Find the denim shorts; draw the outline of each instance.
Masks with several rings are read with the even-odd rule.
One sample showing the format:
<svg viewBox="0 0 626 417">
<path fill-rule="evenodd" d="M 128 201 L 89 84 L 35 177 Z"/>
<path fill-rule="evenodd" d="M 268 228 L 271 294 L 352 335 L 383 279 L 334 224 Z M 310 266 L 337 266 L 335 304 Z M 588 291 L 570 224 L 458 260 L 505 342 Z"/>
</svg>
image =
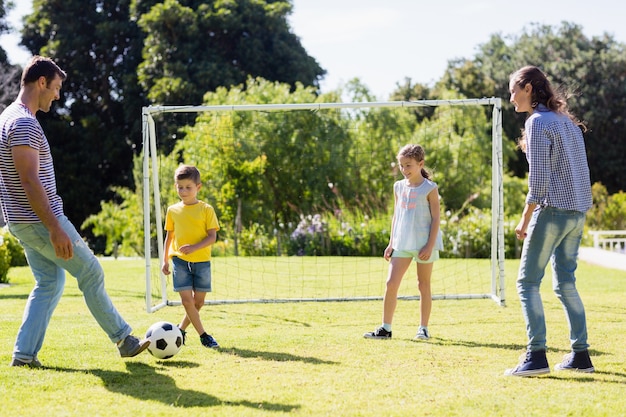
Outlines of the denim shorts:
<svg viewBox="0 0 626 417">
<path fill-rule="evenodd" d="M 211 292 L 211 262 L 188 262 L 176 257 L 172 257 L 173 271 L 173 281 L 174 291 L 178 292 L 186 290 L 192 290 L 202 292 Z"/>
<path fill-rule="evenodd" d="M 427 260 L 421 260 L 419 257 L 419 250 L 404 251 L 398 250 L 394 250 L 391 257 L 406 258 L 412 258 L 418 263 L 431 263 L 439 259 L 439 250 L 432 250 L 431 257 Z"/>
</svg>

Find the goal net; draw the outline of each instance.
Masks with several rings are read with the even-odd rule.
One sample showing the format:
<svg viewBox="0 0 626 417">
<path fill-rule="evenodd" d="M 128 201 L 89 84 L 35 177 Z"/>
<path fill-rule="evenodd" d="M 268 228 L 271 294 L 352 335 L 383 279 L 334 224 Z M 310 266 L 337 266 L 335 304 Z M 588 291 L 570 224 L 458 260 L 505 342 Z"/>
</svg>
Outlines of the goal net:
<svg viewBox="0 0 626 417">
<path fill-rule="evenodd" d="M 420 143 L 426 151 L 426 164 L 439 188 L 444 248 L 434 266 L 432 278 L 433 299 L 491 299 L 504 306 L 504 246 L 502 188 L 502 156 L 501 100 L 497 98 L 479 99 L 344 103 L 324 103 L 194 106 L 152 106 L 143 108 L 143 183 L 146 307 L 150 313 L 168 305 L 181 305 L 170 278 L 160 273 L 163 260 L 164 214 L 168 206 L 179 201 L 174 188 L 173 172 L 181 162 L 199 167 L 203 183 L 198 198 L 214 206 L 220 223 L 217 242 L 212 246 L 212 291 L 206 295 L 206 304 L 260 302 L 382 300 L 389 264 L 381 257 L 388 242 L 393 211 L 393 183 L 401 178 L 395 155 L 407 143 Z M 414 263 L 400 287 L 399 298 L 420 298 Z"/>
</svg>

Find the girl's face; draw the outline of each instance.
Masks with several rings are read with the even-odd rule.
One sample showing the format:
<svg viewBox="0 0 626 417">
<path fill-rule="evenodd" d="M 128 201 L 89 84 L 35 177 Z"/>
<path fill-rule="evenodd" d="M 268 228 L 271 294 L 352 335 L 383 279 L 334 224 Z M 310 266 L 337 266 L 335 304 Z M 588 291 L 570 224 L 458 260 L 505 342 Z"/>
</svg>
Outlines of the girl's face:
<svg viewBox="0 0 626 417">
<path fill-rule="evenodd" d="M 515 107 L 515 111 L 520 113 L 525 112 L 532 113 L 533 109 L 531 105 L 531 101 L 532 85 L 529 83 L 522 87 L 512 81 L 511 80 L 509 88 L 511 96 L 510 101 Z"/>
<path fill-rule="evenodd" d="M 188 205 L 197 203 L 197 194 L 202 184 L 197 184 L 193 181 L 189 179 L 181 179 L 176 182 L 175 185 L 178 195 L 181 199 L 183 203 Z"/>
<path fill-rule="evenodd" d="M 400 156 L 398 159 L 399 168 L 405 178 L 409 180 L 410 182 L 422 179 L 421 169 L 423 168 L 424 164 L 423 160 L 418 162 L 416 159 L 404 156 Z"/>
</svg>

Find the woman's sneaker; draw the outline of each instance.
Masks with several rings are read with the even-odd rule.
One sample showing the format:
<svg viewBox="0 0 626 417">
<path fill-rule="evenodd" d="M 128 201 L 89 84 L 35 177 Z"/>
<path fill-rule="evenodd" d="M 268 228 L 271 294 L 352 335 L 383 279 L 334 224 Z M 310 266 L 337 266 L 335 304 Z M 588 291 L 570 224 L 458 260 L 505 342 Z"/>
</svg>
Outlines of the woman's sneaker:
<svg viewBox="0 0 626 417">
<path fill-rule="evenodd" d="M 547 360 L 545 350 L 541 350 L 537 351 L 527 351 L 523 360 L 519 363 L 517 367 L 511 369 L 507 369 L 504 374 L 507 376 L 522 376 L 520 377 L 540 375 L 549 373 L 550 369 Z"/>
<path fill-rule="evenodd" d="M 580 352 L 572 352 L 564 356 L 563 361 L 555 366 L 555 370 L 559 371 L 566 370 L 587 373 L 592 373 L 596 370 L 593 365 L 589 356 L 588 350 Z"/>
<path fill-rule="evenodd" d="M 368 332 L 364 334 L 364 338 L 373 339 L 391 339 L 392 335 L 392 333 L 393 332 L 385 330 L 382 326 L 373 331 L 374 332 Z"/>
</svg>

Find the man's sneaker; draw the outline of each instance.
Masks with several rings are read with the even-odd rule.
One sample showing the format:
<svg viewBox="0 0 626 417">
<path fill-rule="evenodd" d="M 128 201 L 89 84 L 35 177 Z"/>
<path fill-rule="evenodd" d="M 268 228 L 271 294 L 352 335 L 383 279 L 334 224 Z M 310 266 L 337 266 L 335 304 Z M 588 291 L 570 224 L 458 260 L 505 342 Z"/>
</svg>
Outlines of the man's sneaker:
<svg viewBox="0 0 626 417">
<path fill-rule="evenodd" d="M 180 331 L 182 336 L 182 344 L 185 345 L 186 343 L 186 334 L 187 334 L 186 330 L 181 329 L 179 328 Z"/>
<path fill-rule="evenodd" d="M 540 375 L 549 373 L 550 369 L 547 360 L 545 350 L 541 350 L 537 351 L 527 351 L 523 360 L 519 363 L 517 367 L 511 369 L 507 369 L 504 374 L 507 376 L 522 376 L 520 377 Z"/>
<path fill-rule="evenodd" d="M 427 328 L 425 327 L 420 326 L 415 337 L 415 339 L 422 340 L 426 340 L 430 338 L 430 336 Z"/>
<path fill-rule="evenodd" d="M 392 335 L 392 331 L 388 331 L 386 330 L 381 326 L 374 331 L 372 332 L 368 332 L 364 334 L 364 338 L 373 339 L 391 339 Z"/>
<path fill-rule="evenodd" d="M 207 334 L 204 334 L 206 335 L 200 337 L 200 340 L 203 346 L 210 348 L 219 348 L 219 344 L 218 343 L 211 335 Z"/>
<path fill-rule="evenodd" d="M 133 357 L 137 355 L 142 352 L 149 347 L 150 343 L 149 339 L 140 340 L 134 336 L 130 335 L 123 340 L 122 344 L 118 346 L 118 349 L 121 357 Z"/>
<path fill-rule="evenodd" d="M 14 357 L 10 365 L 10 366 L 21 367 L 25 367 L 38 368 L 43 367 L 41 363 L 37 358 L 33 358 L 30 362 L 23 360 L 18 359 Z"/>
<path fill-rule="evenodd" d="M 580 352 L 572 352 L 564 356 L 563 361 L 555 366 L 555 370 L 559 371 L 566 370 L 587 373 L 593 373 L 595 369 L 592 364 L 588 351 L 587 350 Z"/>
</svg>

